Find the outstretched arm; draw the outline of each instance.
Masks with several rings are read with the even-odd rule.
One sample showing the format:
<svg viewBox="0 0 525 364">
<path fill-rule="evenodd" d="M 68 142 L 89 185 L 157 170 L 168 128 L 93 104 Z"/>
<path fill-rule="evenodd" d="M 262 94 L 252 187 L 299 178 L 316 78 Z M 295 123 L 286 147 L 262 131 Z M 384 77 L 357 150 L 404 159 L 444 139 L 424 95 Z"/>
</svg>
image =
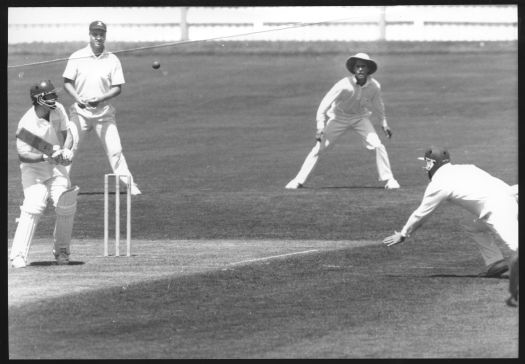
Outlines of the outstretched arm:
<svg viewBox="0 0 525 364">
<path fill-rule="evenodd" d="M 382 242 L 387 246 L 391 246 L 403 242 L 423 224 L 443 201 L 448 197 L 448 193 L 438 185 L 431 182 L 427 188 L 420 206 L 412 213 L 403 227 L 400 232 L 395 231 L 393 235 L 386 237 Z"/>
</svg>

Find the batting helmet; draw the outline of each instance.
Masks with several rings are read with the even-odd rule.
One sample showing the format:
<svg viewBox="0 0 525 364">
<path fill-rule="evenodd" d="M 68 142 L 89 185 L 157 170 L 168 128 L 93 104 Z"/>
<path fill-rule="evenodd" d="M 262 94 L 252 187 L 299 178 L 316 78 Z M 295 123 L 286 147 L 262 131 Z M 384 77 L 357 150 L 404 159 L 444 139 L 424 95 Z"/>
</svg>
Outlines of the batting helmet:
<svg viewBox="0 0 525 364">
<path fill-rule="evenodd" d="M 427 166 L 423 167 L 428 173 L 429 179 L 431 179 L 435 172 L 443 165 L 450 162 L 450 157 L 449 153 L 447 149 L 432 146 L 425 151 L 424 157 L 417 158 L 420 160 L 424 160 Z"/>
<path fill-rule="evenodd" d="M 33 85 L 30 89 L 30 95 L 33 105 L 40 105 L 52 109 L 56 109 L 56 102 L 58 98 L 55 88 L 50 80 L 43 80 Z"/>
</svg>

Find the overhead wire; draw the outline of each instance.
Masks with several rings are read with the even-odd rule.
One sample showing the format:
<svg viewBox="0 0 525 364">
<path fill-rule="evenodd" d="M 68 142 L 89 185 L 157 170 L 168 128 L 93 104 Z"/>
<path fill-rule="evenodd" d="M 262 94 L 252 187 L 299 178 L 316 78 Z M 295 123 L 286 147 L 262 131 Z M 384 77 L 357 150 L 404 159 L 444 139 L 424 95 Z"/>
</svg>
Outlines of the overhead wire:
<svg viewBox="0 0 525 364">
<path fill-rule="evenodd" d="M 112 51 L 110 53 L 117 54 L 157 48 L 169 47 L 201 42 L 215 41 L 223 39 L 227 39 L 246 36 L 263 33 L 279 31 L 310 26 L 327 23 L 338 22 L 359 18 L 357 17 L 347 17 L 336 19 L 326 20 L 318 22 L 300 22 L 290 26 L 258 30 L 246 33 L 240 33 L 203 39 L 180 41 L 166 43 L 120 50 Z M 71 57 L 67 57 L 65 58 L 59 58 L 50 60 L 7 66 L 9 68 L 16 68 L 40 65 L 66 61 Z M 77 57 L 81 59 L 86 57 Z"/>
</svg>

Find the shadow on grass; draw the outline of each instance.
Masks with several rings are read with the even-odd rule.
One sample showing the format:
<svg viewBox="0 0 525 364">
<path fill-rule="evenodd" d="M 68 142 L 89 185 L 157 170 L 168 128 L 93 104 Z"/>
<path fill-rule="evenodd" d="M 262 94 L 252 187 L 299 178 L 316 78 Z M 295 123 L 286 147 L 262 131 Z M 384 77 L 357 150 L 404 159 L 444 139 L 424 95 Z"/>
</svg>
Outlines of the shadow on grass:
<svg viewBox="0 0 525 364">
<path fill-rule="evenodd" d="M 382 186 L 324 186 L 326 187 L 321 187 L 315 189 L 378 189 L 382 190 L 385 188 Z"/>
<path fill-rule="evenodd" d="M 382 190 L 385 188 L 381 186 L 324 186 L 314 187 L 304 186 L 299 189 L 319 190 L 343 189 L 378 189 Z"/>
<path fill-rule="evenodd" d="M 86 191 L 84 192 L 80 192 L 77 194 L 82 195 L 104 195 L 104 192 L 102 191 Z M 121 190 L 119 194 L 121 195 L 125 195 L 127 193 L 124 189 L 124 191 Z M 115 192 L 113 191 L 107 193 L 110 195 L 115 195 Z"/>
<path fill-rule="evenodd" d="M 350 186 L 322 186 L 314 187 L 304 186 L 300 188 L 302 189 L 319 190 L 335 190 L 339 189 L 342 190 L 349 189 L 347 190 L 361 189 L 382 190 L 387 190 L 382 186 L 369 186 L 363 185 L 364 186 L 355 185 L 357 186 L 352 186 L 348 185 Z M 403 185 L 402 184 L 401 189 L 405 188 L 406 189 L 416 187 L 422 187 L 419 185 Z"/>
<path fill-rule="evenodd" d="M 398 275 L 388 274 L 384 276 L 391 277 L 416 278 L 469 278 L 492 279 L 508 279 L 508 276 L 496 277 L 489 277 L 481 276 L 478 274 L 441 274 L 419 275 Z"/>
<path fill-rule="evenodd" d="M 465 278 L 463 277 L 470 278 L 490 279 L 508 279 L 508 276 L 496 277 L 489 277 L 477 275 L 476 274 L 472 275 L 449 274 L 435 274 L 433 275 L 428 276 L 431 277 L 444 277 L 461 278 Z"/>
<path fill-rule="evenodd" d="M 30 263 L 29 266 L 52 266 L 57 265 L 56 261 L 36 261 Z M 79 265 L 84 265 L 85 263 L 86 262 L 78 261 L 70 261 L 68 265 L 74 266 Z"/>
</svg>

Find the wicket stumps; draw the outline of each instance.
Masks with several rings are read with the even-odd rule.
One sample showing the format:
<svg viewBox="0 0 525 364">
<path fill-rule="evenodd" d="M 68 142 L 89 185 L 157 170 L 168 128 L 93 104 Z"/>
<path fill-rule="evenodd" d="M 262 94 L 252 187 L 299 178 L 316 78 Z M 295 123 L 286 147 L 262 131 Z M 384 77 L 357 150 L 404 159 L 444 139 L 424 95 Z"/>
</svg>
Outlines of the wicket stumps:
<svg viewBox="0 0 525 364">
<path fill-rule="evenodd" d="M 115 177 L 115 257 L 120 255 L 119 247 L 120 243 L 120 181 L 121 177 L 126 178 L 127 200 L 126 229 L 126 234 L 127 250 L 126 255 L 131 257 L 131 189 L 132 179 L 130 175 L 106 174 L 104 176 L 104 256 L 109 256 L 108 246 L 109 234 L 109 177 Z"/>
</svg>

